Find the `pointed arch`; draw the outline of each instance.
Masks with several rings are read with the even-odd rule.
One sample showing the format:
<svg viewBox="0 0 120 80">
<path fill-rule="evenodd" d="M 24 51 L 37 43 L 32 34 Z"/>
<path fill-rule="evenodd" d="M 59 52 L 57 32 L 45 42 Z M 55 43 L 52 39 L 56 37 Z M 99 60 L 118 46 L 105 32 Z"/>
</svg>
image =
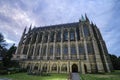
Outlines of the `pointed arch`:
<svg viewBox="0 0 120 80">
<path fill-rule="evenodd" d="M 78 45 L 79 51 L 80 56 L 81 55 L 85 54 L 85 50 L 84 45 L 85 44 L 81 43 Z"/>
<path fill-rule="evenodd" d="M 38 70 L 38 68 L 39 64 L 37 62 L 34 67 L 34 70 Z"/>
<path fill-rule="evenodd" d="M 75 44 L 71 44 L 70 48 L 71 54 L 76 54 L 77 52 L 76 53 L 76 48 Z"/>
<path fill-rule="evenodd" d="M 73 64 L 72 67 L 72 72 L 78 72 L 78 68 L 77 64 Z"/>
<path fill-rule="evenodd" d="M 47 30 L 44 34 L 43 43 L 46 43 L 48 40 L 48 34 Z"/>
<path fill-rule="evenodd" d="M 49 50 L 49 54 L 52 55 L 53 55 L 53 45 L 50 45 Z"/>
<path fill-rule="evenodd" d="M 75 39 L 75 30 L 74 29 L 70 29 L 70 41 L 74 41 Z"/>
<path fill-rule="evenodd" d="M 56 56 L 60 56 L 61 50 L 61 48 L 59 44 L 57 45 L 56 46 L 56 51 L 55 49 Z"/>
<path fill-rule="evenodd" d="M 54 42 L 54 38 L 55 32 L 52 31 L 50 34 L 50 40 L 49 38 L 50 42 Z"/>
<path fill-rule="evenodd" d="M 60 42 L 61 40 L 61 31 L 57 31 L 56 36 L 56 42 Z"/>
<path fill-rule="evenodd" d="M 45 62 L 42 68 L 43 71 L 46 72 L 47 72 L 47 68 L 48 64 L 46 63 Z"/>
<path fill-rule="evenodd" d="M 57 64 L 55 62 L 52 66 L 52 71 L 57 71 Z"/>
<path fill-rule="evenodd" d="M 63 33 L 63 41 L 68 41 L 68 30 L 66 28 Z"/>
<path fill-rule="evenodd" d="M 88 25 L 84 24 L 83 27 L 84 36 L 87 37 L 90 35 L 89 29 Z"/>
<path fill-rule="evenodd" d="M 67 64 L 62 64 L 61 69 L 61 71 L 67 72 Z"/>
<path fill-rule="evenodd" d="M 68 45 L 66 44 L 64 45 L 63 46 L 63 54 L 68 54 Z"/>
<path fill-rule="evenodd" d="M 43 32 L 39 32 L 38 35 L 38 42 L 39 44 L 42 40 Z"/>
</svg>

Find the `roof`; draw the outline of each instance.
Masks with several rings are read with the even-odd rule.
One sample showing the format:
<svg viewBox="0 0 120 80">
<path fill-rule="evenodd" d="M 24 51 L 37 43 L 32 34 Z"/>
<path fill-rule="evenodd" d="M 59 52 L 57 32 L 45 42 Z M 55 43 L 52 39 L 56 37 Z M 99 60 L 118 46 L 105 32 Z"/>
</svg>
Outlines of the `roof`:
<svg viewBox="0 0 120 80">
<path fill-rule="evenodd" d="M 33 28 L 33 32 L 34 30 L 45 29 L 49 29 L 54 28 L 52 29 L 56 28 L 60 28 L 67 27 L 65 28 L 70 27 L 78 27 L 79 23 L 80 22 L 75 22 L 73 23 L 69 23 L 61 24 L 53 25 L 45 26 L 37 27 Z"/>
</svg>

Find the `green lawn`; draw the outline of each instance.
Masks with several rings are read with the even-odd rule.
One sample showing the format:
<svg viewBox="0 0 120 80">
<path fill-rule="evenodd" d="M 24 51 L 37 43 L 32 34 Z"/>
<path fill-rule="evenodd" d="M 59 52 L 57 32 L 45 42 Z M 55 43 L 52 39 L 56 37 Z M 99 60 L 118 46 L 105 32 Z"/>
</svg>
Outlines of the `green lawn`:
<svg viewBox="0 0 120 80">
<path fill-rule="evenodd" d="M 50 74 L 50 76 L 39 76 L 27 75 L 27 73 L 15 73 L 17 74 L 5 75 L 0 75 L 0 78 L 8 78 L 14 80 L 67 80 L 67 74 Z"/>
<path fill-rule="evenodd" d="M 116 71 L 115 71 L 111 73 L 99 74 L 84 74 L 80 75 L 83 80 L 120 80 L 120 70 Z"/>
</svg>

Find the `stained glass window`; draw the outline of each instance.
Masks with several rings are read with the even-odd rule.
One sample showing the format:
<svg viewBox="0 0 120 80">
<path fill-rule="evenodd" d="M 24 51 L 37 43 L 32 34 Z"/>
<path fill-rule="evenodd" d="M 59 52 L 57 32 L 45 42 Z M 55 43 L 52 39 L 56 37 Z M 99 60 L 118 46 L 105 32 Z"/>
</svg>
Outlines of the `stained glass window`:
<svg viewBox="0 0 120 80">
<path fill-rule="evenodd" d="M 87 47 L 88 53 L 93 53 L 94 52 L 93 47 L 91 43 L 87 43 Z"/>
<path fill-rule="evenodd" d="M 76 53 L 76 49 L 75 46 L 71 46 L 71 54 L 75 54 Z"/>
<path fill-rule="evenodd" d="M 53 54 L 53 46 L 51 46 L 50 49 L 50 54 Z"/>
<path fill-rule="evenodd" d="M 46 53 L 46 44 L 43 48 L 43 54 L 45 57 Z"/>
<path fill-rule="evenodd" d="M 77 40 L 80 40 L 80 37 L 79 28 L 76 28 L 77 38 Z"/>
<path fill-rule="evenodd" d="M 75 40 L 75 32 L 74 31 L 70 31 L 70 40 Z"/>
<path fill-rule="evenodd" d="M 63 53 L 66 54 L 68 53 L 68 48 L 69 47 L 65 46 L 63 48 Z"/>
<path fill-rule="evenodd" d="M 84 32 L 84 36 L 87 37 L 89 36 L 89 29 L 87 25 L 84 25 L 83 28 Z"/>
<path fill-rule="evenodd" d="M 56 35 L 56 41 L 59 42 L 61 41 L 61 32 L 59 31 Z"/>
<path fill-rule="evenodd" d="M 85 52 L 84 45 L 83 44 L 79 44 L 79 52 L 80 54 L 84 54 Z"/>
<path fill-rule="evenodd" d="M 54 42 L 54 32 L 51 32 L 50 37 L 50 42 Z"/>
<path fill-rule="evenodd" d="M 40 43 L 42 41 L 42 37 L 43 33 L 39 33 L 38 43 Z"/>
<path fill-rule="evenodd" d="M 57 56 L 58 55 L 60 54 L 60 46 L 57 46 L 56 49 Z"/>
<path fill-rule="evenodd" d="M 48 34 L 47 32 L 44 36 L 44 38 L 43 42 L 46 43 L 48 39 Z"/>
<path fill-rule="evenodd" d="M 63 40 L 66 41 L 68 40 L 68 32 L 66 30 L 63 35 Z"/>
</svg>

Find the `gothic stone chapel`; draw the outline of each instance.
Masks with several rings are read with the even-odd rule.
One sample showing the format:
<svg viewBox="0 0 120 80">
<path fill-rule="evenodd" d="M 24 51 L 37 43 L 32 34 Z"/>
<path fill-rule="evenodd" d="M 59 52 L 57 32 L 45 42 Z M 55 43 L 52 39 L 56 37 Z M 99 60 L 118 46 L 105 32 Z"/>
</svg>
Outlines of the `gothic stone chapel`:
<svg viewBox="0 0 120 80">
<path fill-rule="evenodd" d="M 31 28 L 31 25 L 28 31 L 26 31 L 26 28 L 25 28 L 20 41 L 18 45 L 18 47 L 14 56 L 13 59 L 18 60 L 21 67 L 29 70 L 30 71 L 44 71 L 48 73 L 61 73 L 78 72 L 82 74 L 88 73 L 111 72 L 112 68 L 111 62 L 109 57 L 105 42 L 103 39 L 101 34 L 97 26 L 90 22 L 86 15 L 85 16 L 84 18 L 82 15 L 82 17 L 78 22 L 62 24 L 46 26 L 41 27 L 37 27 Z"/>
</svg>

